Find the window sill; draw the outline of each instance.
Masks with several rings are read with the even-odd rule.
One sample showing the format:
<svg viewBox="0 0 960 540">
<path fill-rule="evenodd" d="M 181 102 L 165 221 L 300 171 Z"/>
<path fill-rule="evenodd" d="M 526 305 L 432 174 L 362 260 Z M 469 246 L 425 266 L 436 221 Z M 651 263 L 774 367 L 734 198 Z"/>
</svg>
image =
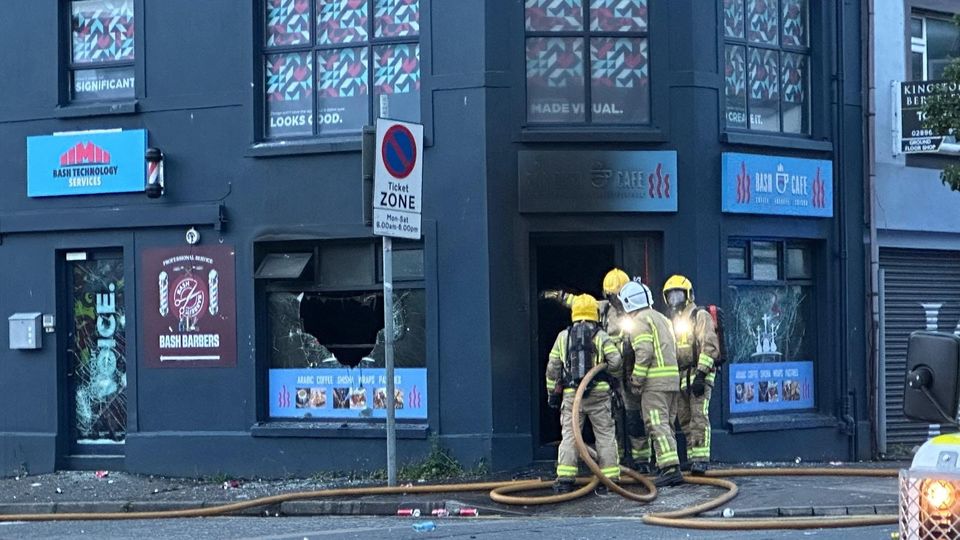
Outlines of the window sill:
<svg viewBox="0 0 960 540">
<path fill-rule="evenodd" d="M 104 116 L 135 114 L 138 109 L 138 100 L 130 100 L 132 101 L 110 102 L 99 102 L 87 104 L 70 104 L 57 107 L 55 113 L 58 118 L 74 118 Z"/>
<path fill-rule="evenodd" d="M 568 128 L 556 128 L 538 127 L 536 128 L 522 128 L 519 135 L 518 142 L 655 142 L 667 142 L 667 136 L 661 129 L 650 127 L 622 128 L 600 127 Z"/>
<path fill-rule="evenodd" d="M 816 140 L 808 138 L 770 134 L 735 132 L 726 132 L 721 134 L 721 141 L 730 144 L 753 146 L 773 147 L 824 152 L 833 152 L 833 142 L 826 140 Z"/>
<path fill-rule="evenodd" d="M 731 433 L 741 433 L 767 431 L 783 431 L 801 429 L 834 428 L 840 424 L 835 417 L 813 412 L 790 413 L 785 411 L 784 413 L 737 417 L 728 419 L 727 424 Z"/>
<path fill-rule="evenodd" d="M 359 135 L 355 138 L 349 138 L 333 139 L 325 141 L 317 140 L 295 141 L 277 141 L 256 143 L 250 146 L 245 155 L 248 157 L 259 158 L 297 155 L 354 152 L 361 151 L 362 144 Z"/>
<path fill-rule="evenodd" d="M 385 424 L 381 423 L 320 422 L 316 421 L 303 422 L 290 421 L 277 421 L 273 422 L 261 422 L 251 426 L 251 435 L 255 437 L 294 438 L 338 438 L 361 439 L 386 439 L 386 433 Z M 418 424 L 396 423 L 396 435 L 398 439 L 427 439 L 430 427 L 426 424 Z"/>
</svg>

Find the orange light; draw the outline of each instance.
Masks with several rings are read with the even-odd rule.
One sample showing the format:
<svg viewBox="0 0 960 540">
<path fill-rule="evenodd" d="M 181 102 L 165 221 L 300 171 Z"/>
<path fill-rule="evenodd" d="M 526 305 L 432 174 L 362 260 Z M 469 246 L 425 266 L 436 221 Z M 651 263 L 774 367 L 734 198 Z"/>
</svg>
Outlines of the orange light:
<svg viewBox="0 0 960 540">
<path fill-rule="evenodd" d="M 944 481 L 937 480 L 935 481 L 929 481 L 924 491 L 926 500 L 929 505 L 938 510 L 948 510 L 954 505 L 955 499 L 955 491 L 952 484 Z"/>
</svg>

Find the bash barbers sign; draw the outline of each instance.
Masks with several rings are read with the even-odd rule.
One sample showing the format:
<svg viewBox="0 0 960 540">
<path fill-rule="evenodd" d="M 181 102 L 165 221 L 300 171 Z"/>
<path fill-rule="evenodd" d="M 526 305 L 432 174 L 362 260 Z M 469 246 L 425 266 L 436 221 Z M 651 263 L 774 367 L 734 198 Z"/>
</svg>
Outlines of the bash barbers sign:
<svg viewBox="0 0 960 540">
<path fill-rule="evenodd" d="M 895 114 L 899 113 L 899 118 L 894 118 L 894 124 L 899 130 L 896 136 L 895 147 L 895 153 L 935 153 L 939 151 L 947 134 L 935 132 L 931 129 L 924 126 L 925 115 L 922 109 L 927 100 L 938 93 L 944 92 L 953 95 L 960 95 L 960 84 L 953 82 L 941 80 L 934 81 L 894 82 L 894 95 L 899 97 L 899 107 L 894 108 Z"/>
<path fill-rule="evenodd" d="M 121 130 L 117 129 L 66 133 L 46 136 L 27 137 L 27 195 L 33 197 L 133 192 L 143 192 L 145 187 L 145 155 L 147 136 L 146 130 Z"/>
<path fill-rule="evenodd" d="M 522 151 L 518 155 L 519 201 L 520 211 L 530 213 L 567 212 L 677 212 L 677 153 L 672 151 Z"/>
<path fill-rule="evenodd" d="M 143 308 L 145 365 L 149 367 L 234 367 L 236 363 L 236 322 L 234 249 L 229 246 L 216 245 L 148 249 L 143 251 L 140 288 Z"/>
</svg>

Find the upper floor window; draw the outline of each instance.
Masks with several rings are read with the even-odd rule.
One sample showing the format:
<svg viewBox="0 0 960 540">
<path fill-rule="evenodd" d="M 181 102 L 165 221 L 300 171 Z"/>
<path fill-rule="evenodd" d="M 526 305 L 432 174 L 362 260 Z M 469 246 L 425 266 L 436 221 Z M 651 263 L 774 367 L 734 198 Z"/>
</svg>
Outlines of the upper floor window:
<svg viewBox="0 0 960 540">
<path fill-rule="evenodd" d="M 650 122 L 650 92 L 648 0 L 525 0 L 527 121 L 532 124 L 646 124 Z M 585 73 L 590 73 L 590 84 L 585 83 Z"/>
<path fill-rule="evenodd" d="M 420 120 L 420 0 L 266 0 L 263 57 L 266 122 L 264 134 L 267 138 L 284 138 L 357 134 L 377 117 L 416 122 Z"/>
<path fill-rule="evenodd" d="M 70 30 L 71 44 L 69 69 L 70 73 L 71 101 L 111 100 L 135 97 L 135 31 L 134 0 L 77 0 L 70 2 Z"/>
<path fill-rule="evenodd" d="M 810 33 L 808 0 L 723 0 L 723 8 L 725 75 L 724 93 L 725 99 L 725 124 L 727 128 L 802 134 L 810 134 Z"/>
<path fill-rule="evenodd" d="M 944 69 L 955 58 L 960 57 L 960 28 L 951 20 L 946 18 L 914 13 L 910 20 L 911 42 L 911 80 L 917 81 L 926 80 L 938 80 L 943 78 Z"/>
</svg>

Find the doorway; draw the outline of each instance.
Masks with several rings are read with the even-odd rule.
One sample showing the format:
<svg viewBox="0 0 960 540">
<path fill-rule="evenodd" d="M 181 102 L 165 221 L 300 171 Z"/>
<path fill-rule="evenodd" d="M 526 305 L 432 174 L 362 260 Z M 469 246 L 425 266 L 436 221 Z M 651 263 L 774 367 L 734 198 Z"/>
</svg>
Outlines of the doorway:
<svg viewBox="0 0 960 540">
<path fill-rule="evenodd" d="M 533 285 L 532 336 L 534 360 L 530 363 L 534 369 L 535 394 L 534 428 L 535 454 L 538 459 L 554 459 L 561 436 L 558 410 L 549 408 L 546 404 L 547 395 L 543 379 L 549 354 L 558 333 L 570 324 L 570 310 L 556 301 L 539 299 L 539 292 L 547 290 L 559 290 L 577 294 L 586 293 L 602 300 L 602 281 L 606 273 L 614 267 L 622 268 L 632 277 L 639 276 L 647 283 L 660 283 L 659 242 L 652 236 L 624 234 L 598 233 L 587 236 L 566 234 L 534 236 L 531 240 L 531 265 Z"/>
<path fill-rule="evenodd" d="M 65 253 L 64 284 L 61 316 L 67 331 L 63 353 L 63 370 L 67 395 L 65 414 L 68 456 L 123 456 L 127 422 L 127 370 L 125 294 L 125 274 L 122 250 L 103 250 Z"/>
</svg>

